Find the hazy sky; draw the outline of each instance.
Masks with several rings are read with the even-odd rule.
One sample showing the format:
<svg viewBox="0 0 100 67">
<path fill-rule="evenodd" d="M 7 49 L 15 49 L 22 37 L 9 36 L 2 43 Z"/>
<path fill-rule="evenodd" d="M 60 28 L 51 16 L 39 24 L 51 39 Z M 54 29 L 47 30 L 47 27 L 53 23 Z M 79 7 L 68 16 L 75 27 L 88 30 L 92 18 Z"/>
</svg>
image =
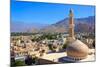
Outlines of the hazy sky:
<svg viewBox="0 0 100 67">
<path fill-rule="evenodd" d="M 85 6 L 79 5 L 63 4 L 53 4 L 49 3 L 33 2 L 23 2 L 12 0 L 11 3 L 11 22 L 13 22 L 13 23 L 17 21 L 18 22 L 30 23 L 37 24 L 51 24 L 56 23 L 56 22 L 61 20 L 67 17 L 68 17 L 69 13 L 69 9 L 72 8 L 74 12 L 74 17 L 76 18 L 80 18 L 84 17 L 93 16 L 95 15 L 95 7 L 93 6 Z"/>
</svg>

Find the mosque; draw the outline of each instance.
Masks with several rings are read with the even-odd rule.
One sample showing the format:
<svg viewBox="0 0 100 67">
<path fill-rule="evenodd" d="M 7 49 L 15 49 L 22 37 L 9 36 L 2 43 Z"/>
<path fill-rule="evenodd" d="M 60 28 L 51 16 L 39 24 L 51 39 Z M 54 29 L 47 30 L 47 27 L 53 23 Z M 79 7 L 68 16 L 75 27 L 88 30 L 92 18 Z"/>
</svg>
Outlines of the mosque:
<svg viewBox="0 0 100 67">
<path fill-rule="evenodd" d="M 48 63 L 46 62 L 46 64 L 50 64 L 55 62 L 60 63 L 74 62 L 78 62 L 91 61 L 95 61 L 95 50 L 93 49 L 88 48 L 88 46 L 81 41 L 75 38 L 74 29 L 75 24 L 74 23 L 74 16 L 73 11 L 74 10 L 70 9 L 69 14 L 69 30 L 68 31 L 69 35 L 67 41 L 68 39 L 68 44 L 65 52 L 60 53 L 56 53 L 48 54 L 42 57 L 42 60 L 41 64 L 45 64 L 45 62 L 42 61 L 44 60 L 46 60 L 44 59 L 51 61 L 53 61 Z M 88 54 L 91 53 L 91 55 Z"/>
<path fill-rule="evenodd" d="M 74 17 L 72 9 L 70 9 L 69 20 L 69 38 L 68 36 L 69 44 L 67 45 L 67 49 L 66 53 L 67 51 L 67 56 L 76 60 L 83 59 L 87 57 L 89 49 L 88 46 L 79 40 L 75 38 L 74 33 L 74 25 L 75 27 L 74 23 L 74 19 L 73 15 Z"/>
</svg>

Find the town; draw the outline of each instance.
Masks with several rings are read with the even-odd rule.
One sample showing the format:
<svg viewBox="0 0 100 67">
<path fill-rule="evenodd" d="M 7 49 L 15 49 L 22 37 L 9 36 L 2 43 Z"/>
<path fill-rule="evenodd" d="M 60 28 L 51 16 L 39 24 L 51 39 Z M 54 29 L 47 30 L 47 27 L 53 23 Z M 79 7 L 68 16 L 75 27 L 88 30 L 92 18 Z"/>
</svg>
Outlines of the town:
<svg viewBox="0 0 100 67">
<path fill-rule="evenodd" d="M 66 50 L 67 44 L 67 40 L 68 34 L 66 33 L 59 34 L 55 33 L 47 33 L 47 34 L 45 33 L 41 34 L 43 33 L 38 34 L 40 33 L 36 34 L 22 33 L 17 34 L 19 33 L 16 33 L 16 36 L 14 33 L 11 37 L 11 58 L 13 58 L 12 61 L 15 60 L 25 60 L 25 57 L 30 55 L 31 56 L 34 58 L 38 57 L 37 58 L 44 56 L 46 54 L 60 52 L 64 52 Z M 78 33 L 77 35 L 76 33 L 76 38 L 80 39 L 82 41 L 87 44 L 88 47 L 92 49 L 96 48 L 95 47 L 95 40 L 94 36 L 93 38 L 94 34 L 82 33 Z M 92 34 L 92 38 L 91 36 Z M 36 65 L 36 62 L 35 63 Z"/>
</svg>

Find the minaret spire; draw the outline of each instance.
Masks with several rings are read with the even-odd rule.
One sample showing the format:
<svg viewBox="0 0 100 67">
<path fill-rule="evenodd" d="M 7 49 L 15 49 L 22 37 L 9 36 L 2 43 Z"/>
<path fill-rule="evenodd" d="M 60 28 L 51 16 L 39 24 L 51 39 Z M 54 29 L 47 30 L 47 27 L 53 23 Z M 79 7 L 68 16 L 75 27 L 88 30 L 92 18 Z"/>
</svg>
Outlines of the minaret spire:
<svg viewBox="0 0 100 67">
<path fill-rule="evenodd" d="M 69 14 L 69 36 L 71 40 L 75 40 L 74 31 L 74 16 L 73 11 L 74 10 L 70 9 Z"/>
</svg>

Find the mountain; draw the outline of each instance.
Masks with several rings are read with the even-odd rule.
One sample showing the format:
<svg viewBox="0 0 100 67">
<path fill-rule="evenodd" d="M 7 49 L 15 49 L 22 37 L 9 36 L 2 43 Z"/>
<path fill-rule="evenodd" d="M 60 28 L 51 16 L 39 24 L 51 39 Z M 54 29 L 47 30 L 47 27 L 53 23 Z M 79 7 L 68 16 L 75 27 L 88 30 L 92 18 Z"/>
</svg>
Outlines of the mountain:
<svg viewBox="0 0 100 67">
<path fill-rule="evenodd" d="M 88 16 L 90 17 L 82 18 L 76 18 L 74 19 L 75 27 L 75 32 L 94 32 L 95 28 L 95 16 Z M 66 18 L 58 22 L 56 22 L 56 23 L 42 29 L 41 28 L 41 32 L 57 32 L 61 33 L 68 32 L 69 23 L 69 19 L 67 18 Z"/>
<path fill-rule="evenodd" d="M 65 19 L 59 21 L 55 23 L 50 25 L 44 25 L 46 24 L 42 25 L 44 24 L 33 23 L 35 24 L 31 23 L 17 22 L 11 22 L 11 32 L 31 32 L 35 33 L 40 32 L 44 32 L 49 33 L 54 32 L 63 33 L 68 32 L 69 22 L 69 18 L 65 18 Z M 76 18 L 74 19 L 75 27 L 75 32 L 94 32 L 95 28 L 95 16 L 88 16 L 90 17 L 80 18 Z"/>
<path fill-rule="evenodd" d="M 33 22 L 34 23 L 26 23 L 17 21 L 17 22 L 12 21 L 10 24 L 12 26 L 10 28 L 11 32 L 30 32 L 28 33 L 32 32 L 36 33 L 39 32 L 40 29 L 46 27 L 44 26 L 48 26 L 45 24 L 41 24 Z"/>
</svg>

